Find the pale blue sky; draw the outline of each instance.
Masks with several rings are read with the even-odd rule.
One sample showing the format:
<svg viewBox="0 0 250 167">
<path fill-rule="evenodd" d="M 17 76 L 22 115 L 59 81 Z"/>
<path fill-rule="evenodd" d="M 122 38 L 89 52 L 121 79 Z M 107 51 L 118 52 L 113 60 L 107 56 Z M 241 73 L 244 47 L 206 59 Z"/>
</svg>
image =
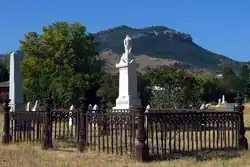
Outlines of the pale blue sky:
<svg viewBox="0 0 250 167">
<path fill-rule="evenodd" d="M 41 1 L 35 0 L 0 0 L 0 53 L 3 53 L 15 50 L 19 48 L 18 40 L 23 39 L 24 34 L 30 31 L 41 32 L 42 27 L 57 21 L 80 22 L 87 27 L 89 32 L 95 32 L 116 26 L 122 25 L 126 25 L 137 28 L 155 25 L 160 25 L 175 29 L 179 31 L 191 34 L 195 42 L 201 46 L 216 53 L 222 54 L 231 58 L 242 61 L 250 61 L 250 1 L 248 0 L 157 0 L 104 0 L 45 0 Z"/>
</svg>

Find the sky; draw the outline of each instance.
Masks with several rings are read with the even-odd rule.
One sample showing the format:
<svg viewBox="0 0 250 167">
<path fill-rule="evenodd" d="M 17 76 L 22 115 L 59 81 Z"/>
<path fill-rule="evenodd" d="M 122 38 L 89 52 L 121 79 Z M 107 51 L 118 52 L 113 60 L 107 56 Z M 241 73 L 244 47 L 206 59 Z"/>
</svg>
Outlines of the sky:
<svg viewBox="0 0 250 167">
<path fill-rule="evenodd" d="M 87 31 L 92 33 L 122 25 L 126 25 L 136 28 L 141 28 L 151 26 L 165 26 L 183 32 L 191 34 L 195 43 L 213 52 L 224 55 L 238 61 L 250 61 L 250 1 L 248 0 L 157 0 L 44 0 L 40 1 L 36 0 L 0 0 L 0 53 L 5 53 L 19 49 L 19 40 L 25 39 L 23 35 L 31 31 L 41 33 L 42 27 L 58 21 L 65 21 L 70 23 L 79 22 L 87 27 Z"/>
</svg>

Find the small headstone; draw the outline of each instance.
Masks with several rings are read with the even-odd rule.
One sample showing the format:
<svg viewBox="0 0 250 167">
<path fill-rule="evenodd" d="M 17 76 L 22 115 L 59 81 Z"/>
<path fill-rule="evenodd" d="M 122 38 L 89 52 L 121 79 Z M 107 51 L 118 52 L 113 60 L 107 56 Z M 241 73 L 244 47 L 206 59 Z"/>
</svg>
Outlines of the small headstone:
<svg viewBox="0 0 250 167">
<path fill-rule="evenodd" d="M 148 104 L 146 108 L 145 113 L 148 113 L 150 109 L 150 105 Z M 145 116 L 145 127 L 149 126 L 148 125 L 147 116 Z"/>
<path fill-rule="evenodd" d="M 70 110 L 70 111 L 75 110 L 75 109 L 74 105 L 71 105 Z"/>
<path fill-rule="evenodd" d="M 222 100 L 221 104 L 225 104 L 226 103 L 225 99 L 225 95 L 222 96 Z"/>
<path fill-rule="evenodd" d="M 150 108 L 150 107 L 149 103 L 146 108 L 145 113 L 148 113 Z"/>
<path fill-rule="evenodd" d="M 93 108 L 92 113 L 94 114 L 92 120 L 94 123 L 91 125 L 96 128 L 96 120 L 95 122 L 96 115 L 94 113 L 98 112 L 96 111 L 100 109 L 99 108 L 97 104 L 95 104 Z"/>
<path fill-rule="evenodd" d="M 92 113 L 92 110 L 93 108 L 91 104 L 89 104 L 88 109 L 87 113 L 88 111 L 88 113 Z"/>
<path fill-rule="evenodd" d="M 74 111 L 75 109 L 74 105 L 71 105 L 69 115 L 70 113 L 69 122 L 69 126 L 72 126 L 73 122 L 72 113 L 73 109 Z"/>
<path fill-rule="evenodd" d="M 221 99 L 218 99 L 218 105 L 217 103 L 216 107 L 220 107 L 221 103 Z"/>
<path fill-rule="evenodd" d="M 204 106 L 207 108 L 212 105 L 210 104 L 212 103 L 208 103 Z"/>
<path fill-rule="evenodd" d="M 38 105 L 38 100 L 36 100 L 34 107 L 33 106 L 32 111 L 38 111 L 39 106 Z"/>
<path fill-rule="evenodd" d="M 97 104 L 95 104 L 93 108 L 93 110 L 98 110 L 99 108 Z"/>
<path fill-rule="evenodd" d="M 32 111 L 30 102 L 28 102 L 26 106 L 26 111 Z"/>
<path fill-rule="evenodd" d="M 200 106 L 200 110 L 204 110 L 205 108 L 205 104 L 204 103 Z"/>
</svg>

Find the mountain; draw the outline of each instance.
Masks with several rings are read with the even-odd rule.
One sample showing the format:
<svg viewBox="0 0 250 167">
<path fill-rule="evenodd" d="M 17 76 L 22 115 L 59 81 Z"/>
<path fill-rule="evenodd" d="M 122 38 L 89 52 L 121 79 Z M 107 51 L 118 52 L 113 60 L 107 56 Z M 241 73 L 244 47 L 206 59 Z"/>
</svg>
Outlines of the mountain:
<svg viewBox="0 0 250 167">
<path fill-rule="evenodd" d="M 132 39 L 132 53 L 135 57 L 140 72 L 143 69 L 148 66 L 153 68 L 158 66 L 167 65 L 176 65 L 190 69 L 195 69 L 196 71 L 207 70 L 212 70 L 217 72 L 221 72 L 222 66 L 229 63 L 236 72 L 244 62 L 235 61 L 227 57 L 212 52 L 206 49 L 201 47 L 195 43 L 191 35 L 186 33 L 176 31 L 167 27 L 161 26 L 154 26 L 138 29 L 129 27 L 124 25 L 122 26 L 116 27 L 106 30 L 98 32 L 94 34 L 95 39 L 99 44 L 96 51 L 99 51 L 102 57 L 107 60 L 108 64 L 108 70 L 116 71 L 115 64 L 118 63 L 122 53 L 124 53 L 124 48 L 123 41 L 126 35 L 129 35 Z M 0 54 L 0 61 L 6 55 L 4 54 Z"/>
<path fill-rule="evenodd" d="M 130 36 L 132 40 L 132 52 L 135 56 L 141 66 L 151 65 L 155 66 L 165 64 L 169 65 L 170 64 L 181 63 L 183 66 L 188 67 L 210 69 L 220 69 L 222 64 L 230 64 L 237 69 L 240 63 L 222 55 L 217 54 L 210 51 L 206 49 L 201 47 L 193 41 L 192 36 L 189 34 L 184 33 L 162 26 L 155 26 L 138 29 L 129 27 L 124 25 L 110 29 L 93 34 L 97 42 L 99 43 L 98 50 L 112 65 L 120 59 L 116 60 L 124 51 L 123 41 L 126 35 Z M 143 59 L 143 62 L 140 62 L 140 59 Z M 145 57 L 141 58 L 142 54 Z"/>
</svg>

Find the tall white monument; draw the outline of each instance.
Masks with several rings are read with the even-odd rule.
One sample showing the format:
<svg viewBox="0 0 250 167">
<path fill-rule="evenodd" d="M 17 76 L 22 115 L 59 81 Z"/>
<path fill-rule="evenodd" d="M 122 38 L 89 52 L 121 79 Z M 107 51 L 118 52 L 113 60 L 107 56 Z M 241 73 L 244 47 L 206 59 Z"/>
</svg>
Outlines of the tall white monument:
<svg viewBox="0 0 250 167">
<path fill-rule="evenodd" d="M 115 65 L 117 66 L 115 67 L 119 69 L 119 95 L 117 99 L 116 100 L 116 106 L 112 108 L 114 109 L 130 109 L 135 107 L 139 107 L 141 105 L 141 101 L 138 96 L 137 87 L 137 81 L 136 64 L 135 59 L 131 57 L 132 41 L 128 34 L 124 40 L 124 43 L 125 53 L 123 53 L 119 63 Z"/>
<path fill-rule="evenodd" d="M 20 52 L 14 52 L 10 54 L 10 65 L 9 84 L 9 97 L 11 101 L 10 102 L 11 111 L 18 111 L 23 110 L 23 103 L 22 84 L 22 77 L 20 69 L 20 62 L 21 62 L 23 58 L 23 54 Z"/>
</svg>

